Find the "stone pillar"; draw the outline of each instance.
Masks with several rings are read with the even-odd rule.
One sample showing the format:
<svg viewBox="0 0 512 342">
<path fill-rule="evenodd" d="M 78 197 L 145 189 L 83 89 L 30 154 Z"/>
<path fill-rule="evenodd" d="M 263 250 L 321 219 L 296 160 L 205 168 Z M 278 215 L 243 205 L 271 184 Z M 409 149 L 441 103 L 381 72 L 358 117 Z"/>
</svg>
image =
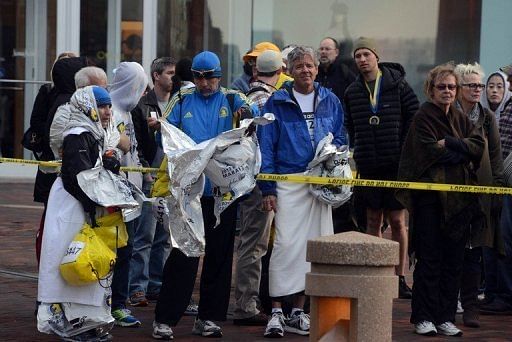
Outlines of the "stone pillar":
<svg viewBox="0 0 512 342">
<path fill-rule="evenodd" d="M 399 261 L 399 243 L 357 232 L 348 232 L 322 237 L 308 241 L 307 250 L 307 261 L 311 262 L 311 272 L 306 274 L 306 294 L 311 297 L 311 316 L 310 341 L 366 341 L 370 342 L 391 341 L 392 337 L 392 312 L 393 298 L 398 298 L 398 278 L 395 274 L 395 266 Z"/>
</svg>

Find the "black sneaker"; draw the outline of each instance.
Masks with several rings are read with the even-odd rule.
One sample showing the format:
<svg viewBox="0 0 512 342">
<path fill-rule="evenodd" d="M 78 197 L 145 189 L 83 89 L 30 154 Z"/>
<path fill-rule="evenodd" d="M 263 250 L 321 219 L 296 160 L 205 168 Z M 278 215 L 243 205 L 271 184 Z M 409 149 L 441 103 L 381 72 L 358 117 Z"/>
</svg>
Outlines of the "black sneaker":
<svg viewBox="0 0 512 342">
<path fill-rule="evenodd" d="M 192 333 L 196 335 L 200 335 L 204 337 L 222 337 L 222 329 L 216 324 L 212 321 L 208 320 L 202 320 L 196 317 L 193 328 Z"/>
<path fill-rule="evenodd" d="M 193 299 L 190 299 L 189 305 L 187 307 L 184 313 L 185 316 L 197 316 L 198 314 L 198 306 L 194 301 Z"/>
<path fill-rule="evenodd" d="M 62 337 L 62 341 L 71 342 L 108 342 L 113 341 L 113 337 L 111 334 L 107 333 L 103 335 L 99 336 L 95 330 L 96 329 L 92 329 L 74 336 L 70 337 Z"/>
<path fill-rule="evenodd" d="M 480 313 L 484 315 L 512 315 L 512 305 L 505 303 L 504 301 L 497 297 L 495 297 L 491 302 L 480 306 Z"/>
<path fill-rule="evenodd" d="M 294 314 L 289 316 L 289 318 L 285 320 L 285 324 L 284 329 L 285 331 L 305 336 L 305 335 L 309 335 L 310 325 L 310 316 L 302 311 L 298 311 Z"/>
<path fill-rule="evenodd" d="M 267 324 L 268 320 L 268 316 L 261 312 L 251 317 L 240 319 L 234 319 L 233 321 L 234 325 L 241 326 L 264 326 Z"/>
<path fill-rule="evenodd" d="M 410 287 L 407 284 L 404 276 L 399 276 L 399 298 L 402 299 L 411 299 L 412 297 L 412 291 Z"/>
</svg>

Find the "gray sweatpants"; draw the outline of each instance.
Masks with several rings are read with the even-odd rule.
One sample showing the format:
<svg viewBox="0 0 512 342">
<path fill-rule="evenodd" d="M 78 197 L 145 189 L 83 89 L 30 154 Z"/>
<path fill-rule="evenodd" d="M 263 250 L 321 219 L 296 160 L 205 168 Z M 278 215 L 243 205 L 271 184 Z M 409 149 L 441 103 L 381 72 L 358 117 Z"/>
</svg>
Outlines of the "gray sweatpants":
<svg viewBox="0 0 512 342">
<path fill-rule="evenodd" d="M 269 241 L 270 228 L 273 217 L 273 212 L 269 212 L 262 210 L 262 197 L 260 189 L 256 186 L 249 196 L 249 197 L 240 203 L 240 227 L 239 242 L 237 248 L 235 293 L 235 302 L 234 319 L 242 319 L 251 317 L 259 313 L 258 307 L 259 301 L 259 289 L 262 269 L 261 258 L 266 254 Z"/>
</svg>

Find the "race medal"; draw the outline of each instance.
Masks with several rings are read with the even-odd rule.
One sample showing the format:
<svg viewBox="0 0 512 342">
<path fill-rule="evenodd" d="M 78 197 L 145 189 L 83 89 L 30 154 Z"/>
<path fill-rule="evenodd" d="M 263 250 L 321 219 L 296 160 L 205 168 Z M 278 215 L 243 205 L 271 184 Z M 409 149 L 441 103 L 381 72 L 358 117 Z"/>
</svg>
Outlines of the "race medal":
<svg viewBox="0 0 512 342">
<path fill-rule="evenodd" d="M 378 116 L 374 115 L 369 118 L 369 124 L 372 125 L 379 125 L 380 123 L 380 118 Z"/>
<path fill-rule="evenodd" d="M 374 115 L 371 116 L 368 121 L 370 125 L 375 126 L 380 124 L 380 120 L 379 116 L 376 115 L 378 111 L 379 100 L 380 94 L 380 90 L 382 74 L 381 70 L 379 69 L 377 73 L 377 75 L 373 92 L 370 89 L 369 85 L 365 81 L 365 85 L 367 89 L 369 94 L 370 106 L 371 111 Z"/>
</svg>

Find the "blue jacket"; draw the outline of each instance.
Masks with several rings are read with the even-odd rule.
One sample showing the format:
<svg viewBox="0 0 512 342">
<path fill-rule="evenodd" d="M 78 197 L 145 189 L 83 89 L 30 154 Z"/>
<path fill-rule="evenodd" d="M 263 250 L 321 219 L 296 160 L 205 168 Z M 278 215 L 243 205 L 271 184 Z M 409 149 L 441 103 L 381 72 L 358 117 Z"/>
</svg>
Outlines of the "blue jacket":
<svg viewBox="0 0 512 342">
<path fill-rule="evenodd" d="M 201 94 L 194 88 L 182 90 L 180 94 L 175 94 L 171 100 L 167 110 L 164 114 L 168 122 L 179 128 L 197 143 L 199 143 L 214 138 L 221 133 L 235 128 L 237 119 L 233 114 L 243 108 L 248 109 L 247 113 L 252 113 L 251 117 L 259 115 L 258 108 L 247 99 L 244 94 L 221 87 L 218 91 L 211 95 L 206 97 Z M 230 93 L 234 94 L 233 108 L 231 108 L 226 95 Z"/>
<path fill-rule="evenodd" d="M 242 93 L 224 88 L 220 87 L 218 91 L 207 97 L 204 96 L 194 88 L 185 89 L 174 95 L 169 104 L 164 115 L 169 123 L 179 128 L 197 143 L 199 143 L 216 137 L 221 133 L 232 129 L 236 127 L 239 119 L 243 119 L 259 115 L 258 108 L 249 101 Z M 207 179 L 204 192 L 204 196 L 212 196 L 212 191 L 210 183 Z M 232 93 L 233 102 L 231 107 L 227 95 Z"/>
<path fill-rule="evenodd" d="M 343 109 L 339 100 L 331 91 L 315 83 L 314 130 L 314 148 L 312 145 L 305 119 L 299 105 L 294 98 L 292 90 L 293 82 L 289 82 L 281 89 L 273 93 L 265 105 L 263 112 L 275 113 L 275 120 L 272 124 L 258 127 L 258 135 L 262 157 L 261 173 L 284 174 L 304 172 L 307 168 L 308 163 L 313 159 L 316 147 L 320 141 L 330 132 L 334 135 L 333 143 L 338 146 L 346 144 L 346 137 L 343 122 Z M 260 181 L 259 185 L 263 195 L 276 195 L 276 187 L 275 182 L 265 181 Z"/>
</svg>

